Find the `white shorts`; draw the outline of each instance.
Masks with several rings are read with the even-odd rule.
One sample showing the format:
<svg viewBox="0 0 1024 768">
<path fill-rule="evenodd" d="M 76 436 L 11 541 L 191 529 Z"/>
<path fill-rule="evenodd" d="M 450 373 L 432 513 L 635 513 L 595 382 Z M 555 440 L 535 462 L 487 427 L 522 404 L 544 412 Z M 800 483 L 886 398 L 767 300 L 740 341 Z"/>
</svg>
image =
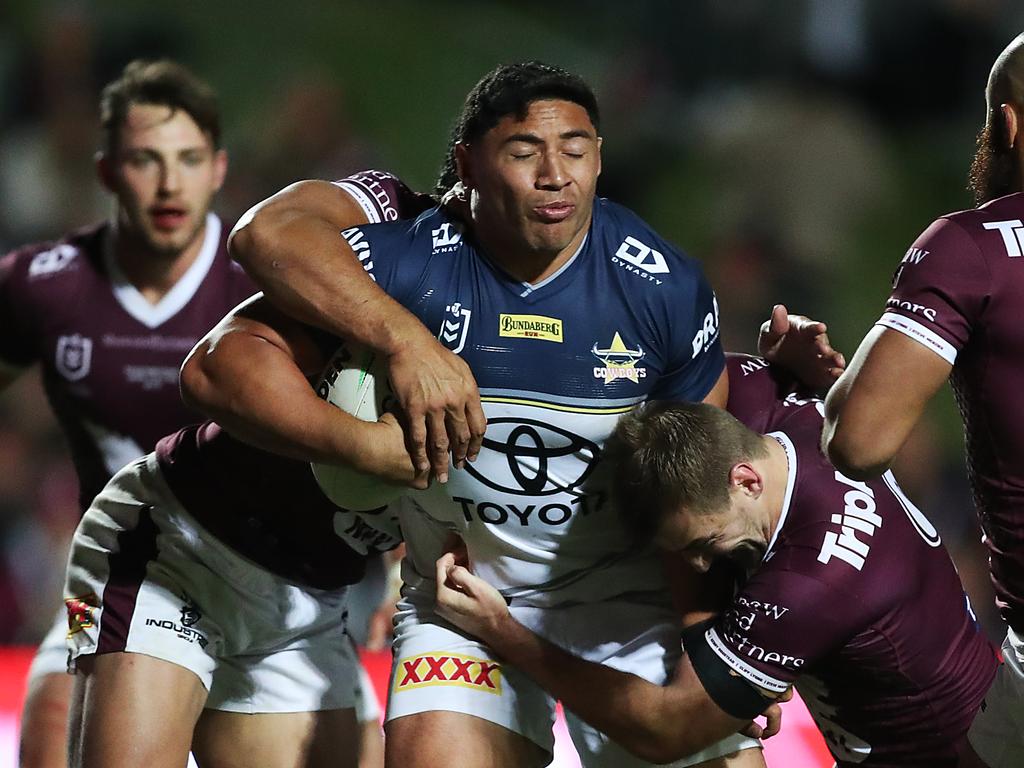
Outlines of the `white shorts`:
<svg viewBox="0 0 1024 768">
<path fill-rule="evenodd" d="M 434 581 L 424 580 L 417 586 L 406 584 L 397 615 L 386 720 L 426 711 L 444 710 L 465 713 L 488 720 L 526 737 L 551 754 L 555 701 L 521 671 L 496 659 L 487 647 L 461 633 L 434 613 Z M 667 605 L 638 603 L 627 598 L 592 604 L 553 608 L 512 608 L 515 619 L 571 653 L 644 678 L 659 685 L 666 683 L 681 655 L 680 632 L 677 619 Z M 566 724 L 585 768 L 637 768 L 651 764 L 633 756 L 566 710 Z M 757 740 L 736 734 L 702 752 L 669 765 L 688 766 L 748 748 L 761 747 Z"/>
<path fill-rule="evenodd" d="M 1024 641 L 1010 628 L 1002 645 L 1003 660 L 968 733 L 969 742 L 975 751 L 990 768 L 1017 768 L 1024 765 Z"/>
<path fill-rule="evenodd" d="M 58 611 L 53 624 L 38 647 L 29 669 L 27 680 L 30 686 L 36 679 L 53 674 L 66 674 L 68 670 L 68 649 L 66 640 L 68 632 L 67 610 L 62 606 Z"/>
<path fill-rule="evenodd" d="M 165 483 L 152 454 L 125 467 L 107 485 L 84 516 L 73 539 L 65 588 L 69 628 L 67 642 L 72 661 L 83 655 L 122 652 L 147 654 L 193 671 L 209 691 L 206 708 L 243 713 L 300 712 L 350 708 L 354 706 L 359 661 L 344 629 L 347 589 L 321 590 L 292 584 L 236 554 L 200 526 L 180 505 Z"/>
<path fill-rule="evenodd" d="M 68 629 L 67 609 L 61 607 L 51 628 L 38 647 L 27 676 L 28 685 L 45 676 L 57 674 L 64 675 L 68 673 L 68 662 L 69 654 L 67 641 Z M 355 701 L 356 716 L 359 723 L 379 721 L 381 716 L 381 707 L 372 682 L 365 669 L 360 665 L 356 684 Z"/>
</svg>

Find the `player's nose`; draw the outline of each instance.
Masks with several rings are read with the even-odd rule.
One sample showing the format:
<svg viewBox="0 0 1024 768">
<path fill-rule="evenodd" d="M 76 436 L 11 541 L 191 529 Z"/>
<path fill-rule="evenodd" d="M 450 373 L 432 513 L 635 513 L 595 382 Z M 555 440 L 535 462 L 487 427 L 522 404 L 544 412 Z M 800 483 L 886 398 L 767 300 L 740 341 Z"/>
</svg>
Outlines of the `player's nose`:
<svg viewBox="0 0 1024 768">
<path fill-rule="evenodd" d="M 544 152 L 538 169 L 537 186 L 542 189 L 549 189 L 560 190 L 568 184 L 569 180 L 564 163 L 557 152 Z"/>
</svg>

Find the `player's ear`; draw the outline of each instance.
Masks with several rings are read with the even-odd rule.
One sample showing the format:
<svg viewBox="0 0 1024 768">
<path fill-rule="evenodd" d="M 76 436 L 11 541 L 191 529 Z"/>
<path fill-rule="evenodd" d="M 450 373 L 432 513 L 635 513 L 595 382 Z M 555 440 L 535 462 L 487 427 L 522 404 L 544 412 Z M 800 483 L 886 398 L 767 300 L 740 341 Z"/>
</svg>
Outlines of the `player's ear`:
<svg viewBox="0 0 1024 768">
<path fill-rule="evenodd" d="M 1000 105 L 1001 118 L 1004 122 L 1008 144 L 1008 148 L 1012 149 L 1016 146 L 1017 142 L 1019 126 L 1019 119 L 1015 105 L 1004 103 Z"/>
<path fill-rule="evenodd" d="M 454 156 L 456 171 L 459 178 L 467 189 L 471 189 L 475 186 L 473 177 L 471 157 L 468 145 L 462 142 L 457 142 L 454 148 Z"/>
<path fill-rule="evenodd" d="M 763 490 L 763 479 L 760 473 L 750 464 L 746 462 L 739 462 L 730 469 L 729 478 L 730 487 L 740 490 L 753 498 L 759 497 Z"/>
<path fill-rule="evenodd" d="M 601 154 L 601 150 L 603 142 L 603 137 L 598 136 L 596 141 L 597 145 L 597 176 L 599 176 L 601 172 L 602 168 Z"/>
<path fill-rule="evenodd" d="M 94 155 L 94 163 L 98 177 L 101 183 L 106 189 L 112 193 L 116 193 L 115 175 L 110 157 L 104 151 L 97 151 Z"/>
</svg>

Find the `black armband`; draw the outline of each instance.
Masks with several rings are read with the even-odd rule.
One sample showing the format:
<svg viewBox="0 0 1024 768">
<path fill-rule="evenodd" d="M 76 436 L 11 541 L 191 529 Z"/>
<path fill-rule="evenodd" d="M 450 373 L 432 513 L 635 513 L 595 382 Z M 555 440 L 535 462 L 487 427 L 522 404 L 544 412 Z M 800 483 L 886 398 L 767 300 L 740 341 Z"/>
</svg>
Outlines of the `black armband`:
<svg viewBox="0 0 1024 768">
<path fill-rule="evenodd" d="M 705 633 L 716 622 L 714 618 L 686 628 L 683 633 L 684 648 L 697 675 L 709 696 L 724 712 L 740 720 L 750 720 L 763 712 L 776 698 L 760 692 L 749 682 L 737 674 L 710 646 Z"/>
</svg>

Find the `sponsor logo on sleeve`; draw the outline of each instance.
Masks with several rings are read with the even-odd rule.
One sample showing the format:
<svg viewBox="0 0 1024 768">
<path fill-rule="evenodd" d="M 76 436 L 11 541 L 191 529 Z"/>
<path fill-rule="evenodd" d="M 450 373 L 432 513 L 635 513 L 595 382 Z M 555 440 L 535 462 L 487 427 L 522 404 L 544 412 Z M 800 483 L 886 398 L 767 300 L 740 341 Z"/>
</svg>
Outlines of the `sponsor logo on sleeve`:
<svg viewBox="0 0 1024 768">
<path fill-rule="evenodd" d="M 663 281 L 655 276 L 661 274 L 666 274 L 670 272 L 667 262 L 663 254 L 631 236 L 627 236 L 611 259 L 613 263 L 640 277 L 661 286 Z"/>
<path fill-rule="evenodd" d="M 472 312 L 459 302 L 455 302 L 446 306 L 445 314 L 438 335 L 440 341 L 455 354 L 459 354 L 465 347 Z"/>
<path fill-rule="evenodd" d="M 646 377 L 647 369 L 636 365 L 644 356 L 644 350 L 640 347 L 633 349 L 628 348 L 623 341 L 619 332 L 615 332 L 611 344 L 607 347 L 599 348 L 596 341 L 591 349 L 592 353 L 603 365 L 593 367 L 593 374 L 594 378 L 603 380 L 606 385 L 621 379 L 627 379 L 635 383 Z"/>
<path fill-rule="evenodd" d="M 431 230 L 432 238 L 432 254 L 452 252 L 457 249 L 462 240 L 462 236 L 451 222 L 444 222 L 437 228 Z"/>
<path fill-rule="evenodd" d="M 996 230 L 1000 233 L 1007 256 L 1012 258 L 1021 257 L 1024 247 L 1024 223 L 1019 219 L 984 223 L 983 228 L 987 230 Z"/>
<path fill-rule="evenodd" d="M 691 359 L 695 358 L 703 352 L 707 351 L 718 337 L 719 329 L 719 309 L 716 296 L 713 300 L 713 306 L 712 311 L 706 314 L 703 320 L 702 326 L 698 329 L 692 340 L 692 352 Z"/>
<path fill-rule="evenodd" d="M 896 288 L 905 267 L 910 265 L 919 264 L 929 253 L 929 251 L 911 247 L 905 254 L 895 272 L 892 281 L 892 288 Z"/>
<path fill-rule="evenodd" d="M 395 177 L 391 174 L 380 171 L 371 170 L 354 174 L 341 181 L 338 185 L 350 192 L 363 207 L 372 222 L 379 216 L 382 221 L 397 221 L 399 217 L 399 212 L 387 189 L 382 185 L 380 181 L 394 181 Z"/>
<path fill-rule="evenodd" d="M 906 310 L 915 314 L 918 314 L 932 322 L 936 322 L 937 314 L 935 309 L 919 304 L 894 298 L 889 298 L 886 303 L 887 307 Z"/>
<path fill-rule="evenodd" d="M 76 598 L 70 598 L 65 600 L 68 622 L 68 638 L 84 630 L 95 626 L 94 610 L 99 607 L 99 599 L 93 592 Z"/>
<path fill-rule="evenodd" d="M 358 228 L 354 227 L 342 231 L 342 235 L 353 251 L 366 272 L 370 275 L 371 279 L 376 280 L 373 271 L 373 264 L 370 244 L 363 232 Z"/>
<path fill-rule="evenodd" d="M 519 315 L 500 313 L 499 318 L 499 336 L 504 337 L 537 339 L 559 343 L 563 343 L 563 325 L 560 319 L 537 315 Z"/>
<path fill-rule="evenodd" d="M 49 275 L 62 270 L 71 262 L 78 253 L 78 249 L 69 244 L 60 244 L 52 249 L 39 253 L 32 258 L 28 268 L 28 277 L 31 279 Z"/>
<path fill-rule="evenodd" d="M 435 686 L 457 686 L 500 695 L 502 682 L 501 666 L 498 662 L 464 655 L 436 652 L 401 659 L 396 666 L 393 690 L 395 694 L 402 691 Z"/>
<path fill-rule="evenodd" d="M 87 376 L 90 370 L 93 345 L 92 339 L 77 334 L 58 337 L 56 346 L 55 361 L 56 370 L 68 381 L 78 381 Z"/>
<path fill-rule="evenodd" d="M 870 550 L 871 539 L 877 529 L 882 526 L 882 518 L 877 514 L 873 491 L 865 483 L 851 480 L 836 470 L 835 477 L 837 481 L 851 487 L 844 495 L 844 508 L 842 513 L 831 515 L 831 522 L 838 527 L 838 531 L 827 531 L 818 557 L 819 562 L 826 564 L 835 556 L 858 570 L 862 569 Z"/>
</svg>

